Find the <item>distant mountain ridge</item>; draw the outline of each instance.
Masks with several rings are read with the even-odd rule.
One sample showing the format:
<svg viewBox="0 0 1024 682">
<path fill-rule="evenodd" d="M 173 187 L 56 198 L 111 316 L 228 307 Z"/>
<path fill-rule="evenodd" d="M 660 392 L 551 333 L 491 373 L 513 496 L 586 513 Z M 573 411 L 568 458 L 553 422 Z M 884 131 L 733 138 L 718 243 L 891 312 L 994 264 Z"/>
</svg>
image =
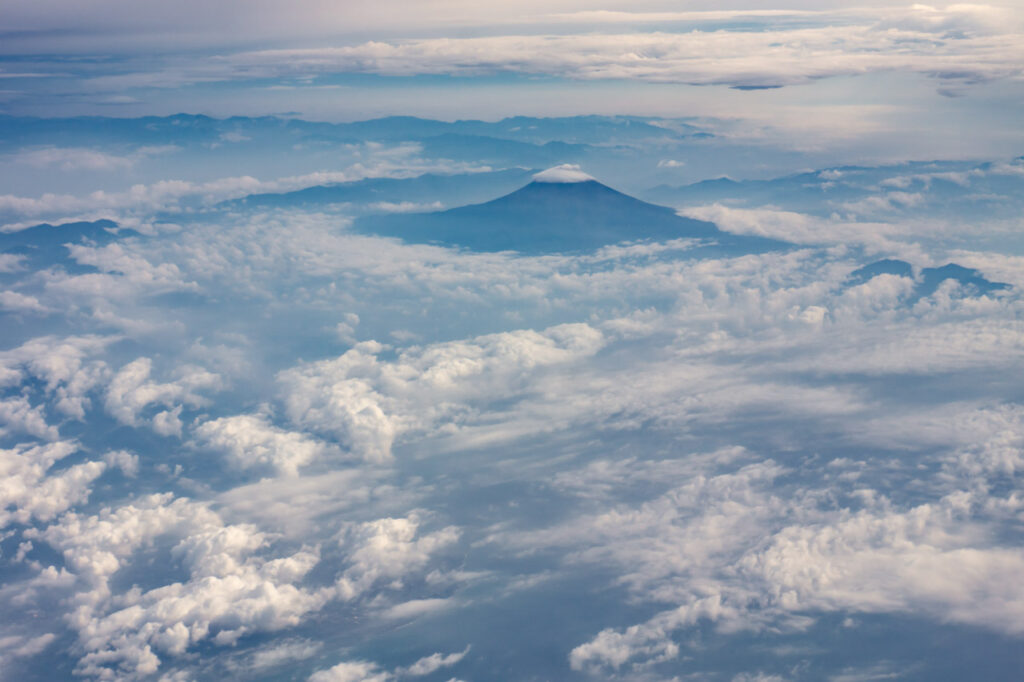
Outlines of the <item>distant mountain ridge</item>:
<svg viewBox="0 0 1024 682">
<path fill-rule="evenodd" d="M 118 228 L 117 223 L 104 219 L 95 221 L 77 221 L 54 225 L 46 223 L 35 225 L 19 231 L 0 233 L 0 253 L 21 256 L 23 267 L 33 270 L 39 270 L 55 265 L 60 265 L 75 272 L 95 270 L 90 266 L 81 266 L 70 260 L 67 244 L 88 244 L 102 246 L 110 243 L 121 237 L 139 234 L 128 228 Z"/>
<path fill-rule="evenodd" d="M 644 200 L 680 207 L 719 203 L 742 208 L 769 207 L 827 217 L 833 215 L 868 217 L 891 213 L 968 218 L 981 206 L 992 216 L 1016 218 L 1020 211 L 1011 197 L 1019 196 L 1024 188 L 1024 163 L 1020 157 L 1004 162 L 944 161 L 917 161 L 877 166 L 838 166 L 766 179 L 735 179 L 720 177 L 677 186 L 662 184 L 643 191 L 640 195 Z"/>
<path fill-rule="evenodd" d="M 458 246 L 478 251 L 514 251 L 527 254 L 587 252 L 604 246 L 631 241 L 664 241 L 674 239 L 700 239 L 723 249 L 740 252 L 757 252 L 788 247 L 784 243 L 762 238 L 734 235 L 721 231 L 712 223 L 678 216 L 673 209 L 648 203 L 617 191 L 586 176 L 569 174 L 574 179 L 547 181 L 542 179 L 546 174 L 576 167 L 564 166 L 536 175 L 535 180 L 511 193 L 481 204 L 470 205 L 439 212 L 365 217 L 355 223 L 358 230 L 380 235 L 398 237 L 406 241 Z"/>
<path fill-rule="evenodd" d="M 396 116 L 342 123 L 310 121 L 281 116 L 213 118 L 202 114 L 182 114 L 167 116 L 147 116 L 135 118 L 118 118 L 83 116 L 54 119 L 0 114 L 0 126 L 9 132 L 0 142 L 0 147 L 15 144 L 76 144 L 80 138 L 87 137 L 93 143 L 100 141 L 135 142 L 139 144 L 186 144 L 190 142 L 216 142 L 224 132 L 240 131 L 256 139 L 263 133 L 283 130 L 296 135 L 296 139 L 319 139 L 351 144 L 360 140 L 402 141 L 438 138 L 433 144 L 442 145 L 448 135 L 488 138 L 526 143 L 542 146 L 552 141 L 567 145 L 606 144 L 618 141 L 670 138 L 709 138 L 710 134 L 682 121 L 673 121 L 671 128 L 661 125 L 661 119 L 625 116 L 583 116 L 540 118 L 518 116 L 495 121 L 468 120 L 442 121 L 406 116 Z"/>
<path fill-rule="evenodd" d="M 367 205 L 382 202 L 400 203 L 409 202 L 449 204 L 457 197 L 464 201 L 483 201 L 497 193 L 511 191 L 528 181 L 536 171 L 524 169 L 508 169 L 499 171 L 456 174 L 429 173 L 407 178 L 368 178 L 347 182 L 319 185 L 282 193 L 252 194 L 240 199 L 233 199 L 221 205 L 228 207 L 296 207 L 346 203 Z"/>
<path fill-rule="evenodd" d="M 864 266 L 851 273 L 847 279 L 847 287 L 863 284 L 880 275 L 891 275 L 911 279 L 915 281 L 912 297 L 914 301 L 933 295 L 944 281 L 955 280 L 967 295 L 980 296 L 1012 288 L 1010 284 L 990 281 L 978 270 L 961 266 L 955 263 L 949 263 L 941 267 L 921 268 L 916 278 L 913 265 L 905 261 L 893 259 L 885 259 Z"/>
</svg>

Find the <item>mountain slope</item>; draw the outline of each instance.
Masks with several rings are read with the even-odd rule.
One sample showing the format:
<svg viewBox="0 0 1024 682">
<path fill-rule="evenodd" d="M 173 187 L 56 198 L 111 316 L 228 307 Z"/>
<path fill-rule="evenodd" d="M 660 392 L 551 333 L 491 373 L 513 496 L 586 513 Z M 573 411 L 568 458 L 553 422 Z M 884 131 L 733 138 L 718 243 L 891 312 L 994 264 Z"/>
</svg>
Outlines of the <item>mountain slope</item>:
<svg viewBox="0 0 1024 682">
<path fill-rule="evenodd" d="M 96 268 L 78 265 L 69 255 L 68 244 L 86 244 L 102 246 L 111 243 L 121 236 L 139 235 L 133 230 L 123 228 L 115 235 L 117 224 L 109 220 L 98 220 L 92 222 L 82 221 L 53 225 L 45 223 L 14 232 L 0 233 L 0 254 L 13 254 L 21 257 L 21 266 L 33 270 L 41 270 L 58 264 L 73 272 L 92 271 Z"/>
<path fill-rule="evenodd" d="M 254 194 L 224 202 L 220 205 L 228 208 L 245 207 L 313 207 L 339 203 L 349 203 L 356 207 L 371 205 L 379 202 L 450 203 L 457 198 L 481 201 L 500 192 L 508 192 L 528 181 L 533 172 L 521 169 L 511 169 L 502 171 L 444 175 L 429 173 L 409 178 L 371 178 L 328 185 L 320 185 L 283 193 Z"/>
<path fill-rule="evenodd" d="M 689 238 L 713 241 L 719 248 L 732 251 L 757 252 L 782 247 L 782 243 L 756 237 L 746 237 L 724 233 L 711 223 L 677 216 L 673 209 L 650 204 L 621 193 L 594 180 L 574 167 L 562 166 L 537 175 L 533 182 L 509 194 L 485 203 L 460 207 L 443 212 L 364 217 L 357 222 L 357 229 L 374 234 L 399 237 L 407 241 L 459 246 L 479 251 L 515 251 L 526 254 L 587 252 L 608 245 L 629 241 L 660 241 Z"/>
<path fill-rule="evenodd" d="M 863 284 L 880 275 L 893 275 L 914 280 L 914 286 L 910 299 L 912 303 L 920 299 L 934 294 L 945 281 L 954 280 L 961 286 L 960 295 L 973 296 L 983 296 L 1010 289 L 1010 284 L 990 281 L 978 270 L 961 266 L 955 263 L 949 263 L 941 267 L 921 268 L 919 274 L 915 277 L 914 268 L 910 263 L 901 260 L 885 259 L 862 267 L 851 273 L 847 279 L 846 286 L 855 286 Z"/>
</svg>

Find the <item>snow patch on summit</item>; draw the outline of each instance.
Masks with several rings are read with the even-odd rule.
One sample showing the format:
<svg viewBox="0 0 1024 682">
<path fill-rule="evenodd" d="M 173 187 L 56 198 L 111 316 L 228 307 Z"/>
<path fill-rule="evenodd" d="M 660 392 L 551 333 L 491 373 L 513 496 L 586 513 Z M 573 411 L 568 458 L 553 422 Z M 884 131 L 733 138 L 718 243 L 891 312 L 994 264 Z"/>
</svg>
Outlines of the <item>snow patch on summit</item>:
<svg viewBox="0 0 1024 682">
<path fill-rule="evenodd" d="M 534 182 L 548 183 L 577 183 L 591 181 L 595 181 L 594 177 L 582 171 L 579 165 L 573 164 L 563 164 L 551 168 L 536 174 L 532 177 Z"/>
</svg>

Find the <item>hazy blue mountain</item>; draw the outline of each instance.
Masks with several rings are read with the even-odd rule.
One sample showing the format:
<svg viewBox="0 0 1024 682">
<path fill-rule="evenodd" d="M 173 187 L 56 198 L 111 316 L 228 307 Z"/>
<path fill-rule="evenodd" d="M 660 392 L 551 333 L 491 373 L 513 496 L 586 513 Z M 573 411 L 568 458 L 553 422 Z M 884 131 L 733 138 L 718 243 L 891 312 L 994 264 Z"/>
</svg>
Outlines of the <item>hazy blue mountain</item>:
<svg viewBox="0 0 1024 682">
<path fill-rule="evenodd" d="M 514 117 L 495 122 L 464 120 L 449 122 L 405 116 L 395 116 L 348 123 L 315 122 L 275 116 L 215 118 L 203 115 L 176 114 L 171 116 L 150 116 L 135 118 L 121 118 L 86 116 L 56 119 L 0 115 L 0 127 L 6 132 L 0 139 L 0 145 L 7 147 L 26 145 L 75 145 L 87 140 L 92 145 L 100 143 L 163 144 L 190 144 L 216 141 L 224 132 L 234 132 L 254 138 L 278 137 L 291 143 L 304 139 L 350 142 L 362 140 L 387 141 L 411 141 L 452 135 L 514 140 L 534 145 L 542 145 L 554 141 L 570 144 L 611 143 L 667 138 L 684 138 L 706 134 L 690 124 L 674 121 L 671 128 L 654 125 L 655 119 L 631 117 L 582 116 L 550 118 Z"/>
<path fill-rule="evenodd" d="M 542 118 L 523 116 L 509 117 L 496 122 L 473 120 L 461 120 L 446 122 L 404 116 L 390 117 L 338 125 L 337 129 L 351 135 L 362 138 L 393 139 L 409 139 L 454 134 L 510 139 L 542 144 L 551 141 L 561 141 L 569 143 L 609 143 L 657 138 L 690 136 L 702 133 L 697 127 L 681 122 L 673 122 L 672 129 L 655 124 L 657 119 L 641 117 L 596 116 L 581 116 Z"/>
<path fill-rule="evenodd" d="M 83 267 L 70 260 L 66 244 L 80 244 L 105 245 L 117 239 L 119 235 L 114 231 L 118 224 L 109 220 L 72 222 L 55 225 L 45 223 L 14 232 L 0 233 L 0 253 L 18 254 L 23 255 L 22 265 L 30 269 L 37 270 L 60 264 L 72 270 L 79 270 Z M 121 230 L 122 233 L 138 234 L 131 230 Z"/>
<path fill-rule="evenodd" d="M 892 259 L 885 259 L 864 266 L 851 273 L 847 280 L 848 285 L 855 286 L 865 283 L 877 276 L 885 274 L 895 275 L 900 277 L 913 278 L 913 265 L 904 261 Z"/>
<path fill-rule="evenodd" d="M 644 193 L 645 198 L 674 205 L 689 205 L 718 202 L 751 205 L 771 204 L 788 207 L 819 206 L 826 202 L 851 201 L 879 192 L 878 183 L 892 176 L 922 172 L 921 164 L 902 164 L 898 166 L 878 167 L 843 167 L 797 173 L 769 179 L 749 179 L 737 180 L 727 177 L 715 178 L 681 186 L 659 185 Z"/>
<path fill-rule="evenodd" d="M 464 206 L 441 212 L 364 217 L 357 221 L 357 229 L 374 234 L 398 237 L 410 242 L 423 242 L 465 247 L 477 251 L 512 251 L 528 254 L 563 252 L 583 252 L 622 242 L 687 238 L 704 240 L 732 253 L 757 252 L 784 247 L 783 243 L 761 238 L 733 235 L 721 231 L 712 223 L 681 217 L 672 209 L 647 203 L 606 186 L 592 179 L 566 181 L 534 181 L 511 193 L 486 203 Z"/>
<path fill-rule="evenodd" d="M 498 194 L 509 192 L 519 187 L 534 174 L 533 170 L 514 168 L 494 172 L 445 175 L 430 173 L 409 178 L 372 178 L 350 182 L 316 186 L 290 192 L 251 195 L 243 199 L 226 202 L 222 206 L 279 207 L 313 206 L 342 203 L 366 205 L 378 202 L 461 203 L 468 201 L 483 201 Z"/>
<path fill-rule="evenodd" d="M 916 215 L 971 218 L 981 207 L 990 216 L 1013 217 L 1019 214 L 1016 197 L 1024 190 L 1024 176 L 1014 168 L 1011 173 L 997 164 L 956 161 L 928 161 L 879 166 L 840 166 L 765 179 L 738 180 L 722 177 L 680 186 L 659 185 L 643 192 L 644 199 L 676 206 L 722 203 L 748 207 L 769 205 L 791 210 L 827 216 L 837 212 L 841 215 L 912 212 Z"/>
<path fill-rule="evenodd" d="M 669 137 L 711 136 L 692 125 L 677 121 L 669 128 L 658 125 L 655 119 L 644 117 L 618 116 L 585 116 L 542 118 L 522 116 L 514 116 L 496 122 L 460 121 L 455 123 L 468 134 L 483 134 L 493 137 L 515 139 L 540 143 L 555 140 L 573 143 L 590 143 L 599 142 L 603 144 Z"/>
<path fill-rule="evenodd" d="M 87 116 L 56 119 L 25 117 L 0 116 L 0 126 L 11 133 L 0 138 L 8 146 L 40 144 L 64 146 L 78 145 L 87 140 L 90 145 L 123 143 L 160 145 L 173 144 L 183 145 L 214 141 L 224 132 L 244 130 L 248 136 L 257 133 L 282 133 L 289 129 L 321 133 L 331 130 L 333 126 L 313 123 L 294 123 L 288 119 L 273 117 L 237 117 L 218 119 L 203 115 L 177 114 L 170 116 L 149 116 L 129 119 Z"/>
<path fill-rule="evenodd" d="M 423 153 L 429 157 L 481 162 L 545 167 L 564 162 L 582 160 L 591 151 L 587 145 L 565 143 L 560 141 L 552 141 L 541 144 L 487 136 L 448 133 L 437 136 L 418 139 L 423 149 Z"/>
<path fill-rule="evenodd" d="M 865 283 L 877 276 L 887 274 L 914 279 L 916 283 L 913 292 L 912 301 L 934 294 L 944 281 L 953 280 L 959 283 L 968 295 L 979 296 L 1011 288 L 1009 284 L 990 281 L 977 270 L 950 263 L 940 267 L 921 269 L 917 277 L 914 276 L 914 268 L 909 262 L 892 259 L 885 259 L 864 266 L 851 273 L 847 280 L 848 285 L 853 286 Z"/>
<path fill-rule="evenodd" d="M 924 268 L 921 272 L 921 279 L 915 292 L 920 296 L 927 296 L 933 294 L 944 281 L 952 279 L 958 282 L 968 291 L 976 295 L 982 295 L 1010 288 L 1009 284 L 989 281 L 977 270 L 964 267 L 954 263 L 950 263 L 936 268 Z"/>
</svg>

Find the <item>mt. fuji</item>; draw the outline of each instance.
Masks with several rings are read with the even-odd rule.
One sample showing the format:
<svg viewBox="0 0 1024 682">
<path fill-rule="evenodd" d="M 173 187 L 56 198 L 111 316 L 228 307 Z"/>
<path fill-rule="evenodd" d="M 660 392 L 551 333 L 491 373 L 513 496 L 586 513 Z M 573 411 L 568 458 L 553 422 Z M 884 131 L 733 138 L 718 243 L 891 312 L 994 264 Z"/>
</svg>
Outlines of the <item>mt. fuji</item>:
<svg viewBox="0 0 1024 682">
<path fill-rule="evenodd" d="M 459 246 L 478 251 L 514 251 L 525 254 L 562 253 L 579 253 L 622 242 L 699 239 L 703 246 L 735 253 L 755 253 L 786 247 L 784 243 L 764 238 L 734 235 L 721 231 L 713 223 L 681 217 L 671 208 L 650 204 L 617 191 L 599 182 L 576 166 L 565 164 L 536 174 L 530 183 L 511 193 L 482 204 L 469 205 L 438 212 L 363 217 L 356 223 L 357 229 L 370 233 L 401 238 L 405 241 Z"/>
</svg>

